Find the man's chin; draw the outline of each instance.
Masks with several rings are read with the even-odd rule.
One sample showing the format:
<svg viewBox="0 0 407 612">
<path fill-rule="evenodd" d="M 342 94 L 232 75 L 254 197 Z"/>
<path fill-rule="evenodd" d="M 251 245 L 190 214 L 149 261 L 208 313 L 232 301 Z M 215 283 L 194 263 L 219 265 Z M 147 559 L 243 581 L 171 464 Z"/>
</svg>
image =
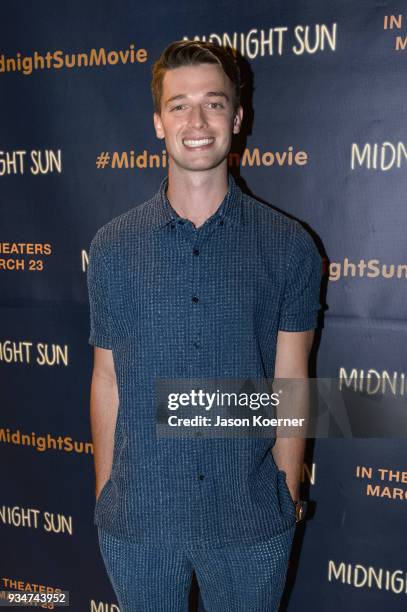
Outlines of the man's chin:
<svg viewBox="0 0 407 612">
<path fill-rule="evenodd" d="M 172 161 L 180 168 L 189 171 L 208 171 L 218 167 L 227 157 L 221 157 L 221 158 L 209 160 L 200 159 L 195 160 L 192 162 L 189 160 L 175 160 L 173 157 Z"/>
</svg>

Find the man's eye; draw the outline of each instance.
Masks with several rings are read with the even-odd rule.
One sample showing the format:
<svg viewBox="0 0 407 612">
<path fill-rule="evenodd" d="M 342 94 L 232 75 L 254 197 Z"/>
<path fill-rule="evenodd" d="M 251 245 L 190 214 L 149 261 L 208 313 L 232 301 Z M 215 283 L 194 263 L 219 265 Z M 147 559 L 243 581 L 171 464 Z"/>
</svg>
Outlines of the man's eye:
<svg viewBox="0 0 407 612">
<path fill-rule="evenodd" d="M 178 105 L 176 106 L 171 109 L 172 111 L 177 110 L 182 110 L 184 107 L 184 105 Z"/>
<path fill-rule="evenodd" d="M 224 108 L 224 105 L 221 103 L 217 102 L 216 102 L 209 103 L 209 106 L 213 108 Z"/>
</svg>

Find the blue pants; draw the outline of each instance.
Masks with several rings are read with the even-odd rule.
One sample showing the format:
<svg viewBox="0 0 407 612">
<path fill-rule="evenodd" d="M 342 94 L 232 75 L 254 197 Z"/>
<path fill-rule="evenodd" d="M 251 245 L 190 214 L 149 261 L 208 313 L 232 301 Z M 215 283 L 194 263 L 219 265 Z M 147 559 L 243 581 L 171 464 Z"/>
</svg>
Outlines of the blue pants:
<svg viewBox="0 0 407 612">
<path fill-rule="evenodd" d="M 195 573 L 206 612 L 277 612 L 284 587 L 295 526 L 271 539 L 254 544 L 244 544 L 213 548 L 154 546 L 131 543 L 117 538 L 98 527 L 99 546 L 108 575 L 122 612 L 188 612 L 188 601 L 193 572 Z"/>
</svg>

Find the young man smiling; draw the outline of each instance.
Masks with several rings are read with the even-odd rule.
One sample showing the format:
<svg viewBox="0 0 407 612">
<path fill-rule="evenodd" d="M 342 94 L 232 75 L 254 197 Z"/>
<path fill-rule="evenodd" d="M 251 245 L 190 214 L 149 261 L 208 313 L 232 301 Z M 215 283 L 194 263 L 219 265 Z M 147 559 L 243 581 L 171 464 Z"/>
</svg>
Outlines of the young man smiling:
<svg viewBox="0 0 407 612">
<path fill-rule="evenodd" d="M 177 378 L 308 378 L 308 358 L 318 314 L 321 259 L 313 242 L 299 223 L 244 194 L 226 168 L 233 135 L 240 131 L 244 113 L 240 103 L 240 73 L 232 54 L 214 44 L 179 40 L 167 47 L 153 67 L 154 126 L 158 139 L 164 139 L 169 159 L 168 172 L 155 196 L 102 226 L 91 242 L 88 277 L 91 323 L 89 342 L 95 346 L 91 393 L 91 421 L 96 477 L 95 519 L 102 555 L 122 612 L 188 611 L 188 594 L 194 570 L 207 612 L 271 612 L 279 609 L 295 525 L 300 513 L 299 488 L 305 441 L 299 438 L 159 438 L 156 434 L 155 383 L 158 377 Z"/>
</svg>

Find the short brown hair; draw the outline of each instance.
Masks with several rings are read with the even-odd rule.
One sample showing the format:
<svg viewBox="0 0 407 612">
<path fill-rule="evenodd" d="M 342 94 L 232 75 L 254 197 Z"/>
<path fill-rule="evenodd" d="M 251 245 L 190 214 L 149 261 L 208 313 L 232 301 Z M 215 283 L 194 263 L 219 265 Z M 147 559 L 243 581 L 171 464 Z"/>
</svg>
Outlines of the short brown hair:
<svg viewBox="0 0 407 612">
<path fill-rule="evenodd" d="M 162 88 L 165 71 L 184 66 L 190 66 L 203 63 L 218 64 L 231 81 L 233 88 L 233 103 L 234 111 L 236 111 L 240 103 L 241 82 L 240 69 L 232 51 L 226 48 L 210 42 L 195 41 L 187 40 L 178 40 L 170 44 L 162 53 L 158 60 L 153 64 L 152 73 L 151 89 L 155 113 L 160 114 L 161 110 Z"/>
</svg>

